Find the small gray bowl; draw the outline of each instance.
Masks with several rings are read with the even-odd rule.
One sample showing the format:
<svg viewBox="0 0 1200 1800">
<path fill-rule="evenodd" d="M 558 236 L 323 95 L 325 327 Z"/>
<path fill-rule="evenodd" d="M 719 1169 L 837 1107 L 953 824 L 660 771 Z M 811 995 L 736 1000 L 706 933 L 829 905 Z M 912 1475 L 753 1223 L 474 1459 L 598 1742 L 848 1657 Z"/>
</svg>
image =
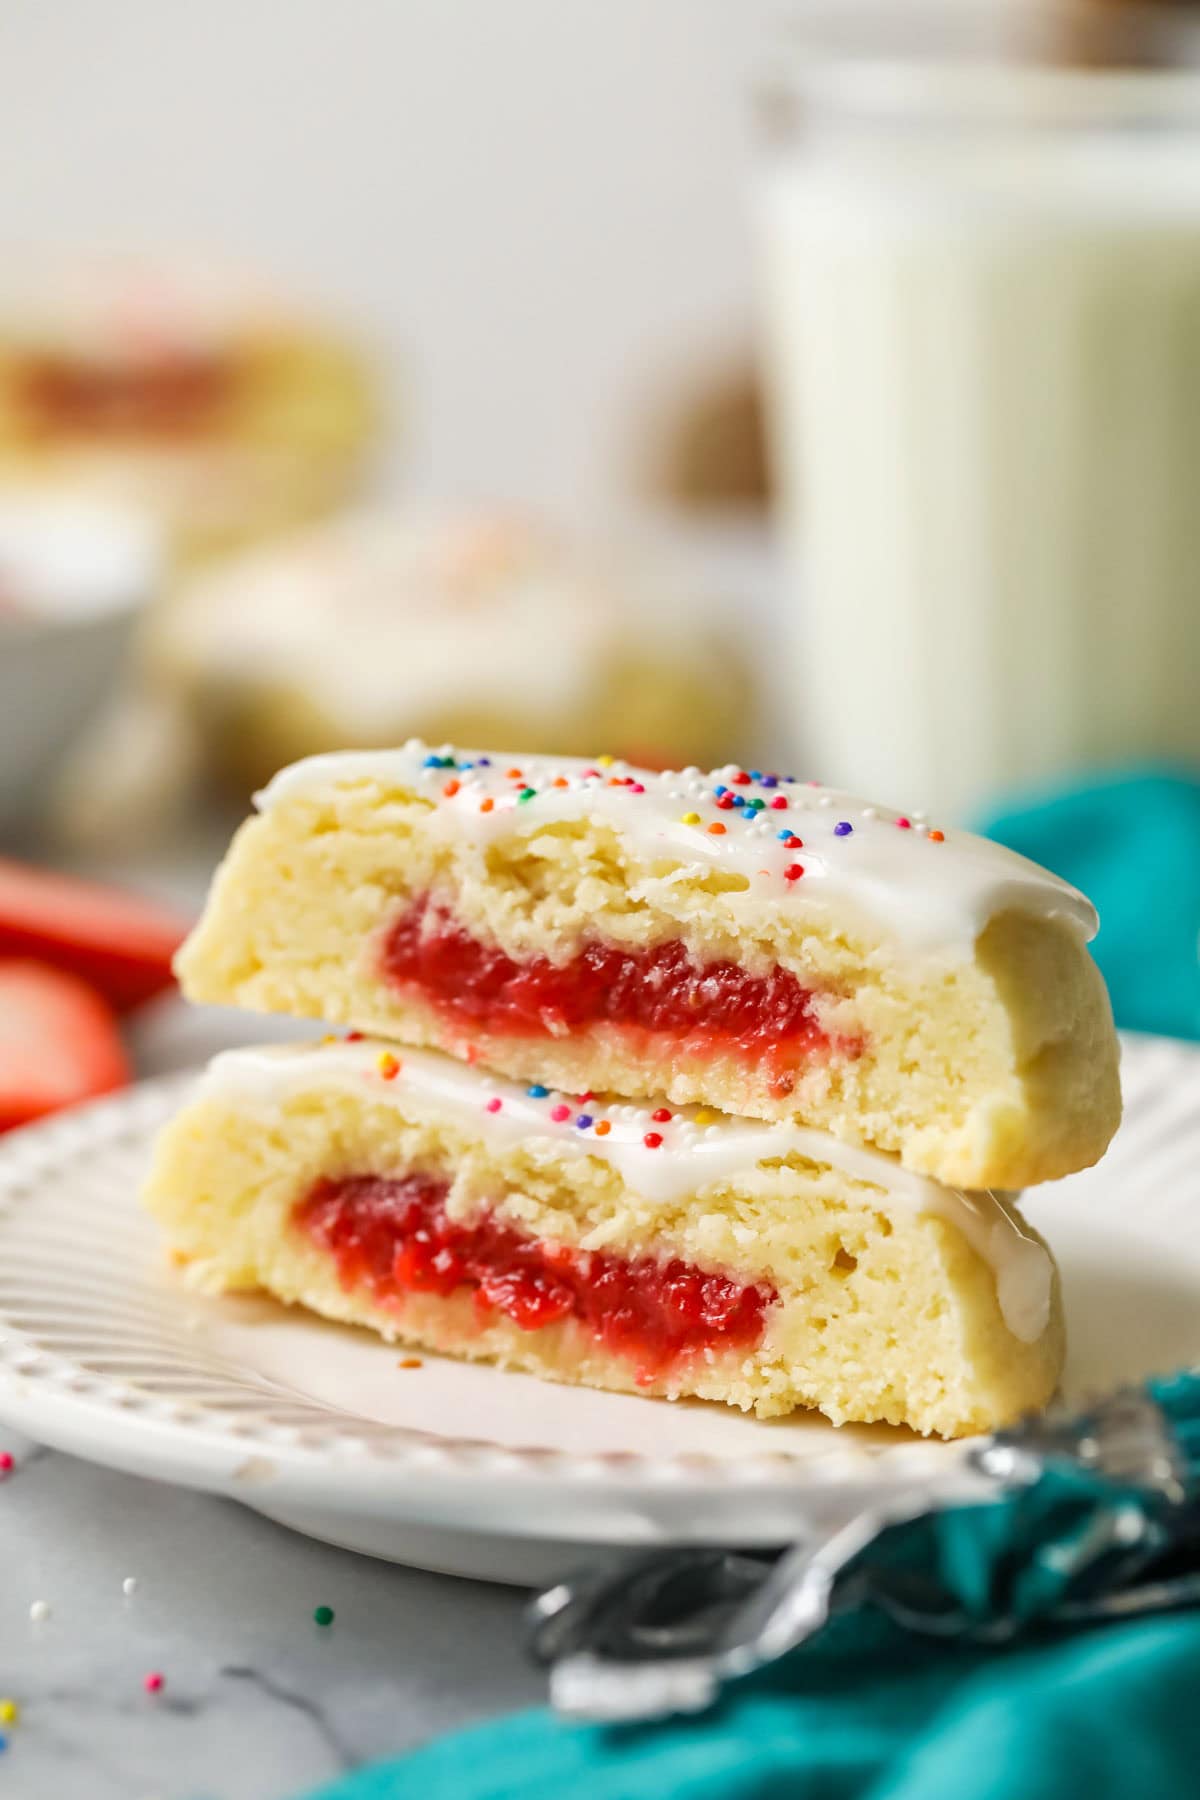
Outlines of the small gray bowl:
<svg viewBox="0 0 1200 1800">
<path fill-rule="evenodd" d="M 62 762 L 109 694 L 127 658 L 137 615 L 162 581 L 164 567 L 163 547 L 157 529 L 142 515 L 68 490 L 0 486 L 0 834 L 10 835 L 37 820 L 45 808 Z"/>
</svg>

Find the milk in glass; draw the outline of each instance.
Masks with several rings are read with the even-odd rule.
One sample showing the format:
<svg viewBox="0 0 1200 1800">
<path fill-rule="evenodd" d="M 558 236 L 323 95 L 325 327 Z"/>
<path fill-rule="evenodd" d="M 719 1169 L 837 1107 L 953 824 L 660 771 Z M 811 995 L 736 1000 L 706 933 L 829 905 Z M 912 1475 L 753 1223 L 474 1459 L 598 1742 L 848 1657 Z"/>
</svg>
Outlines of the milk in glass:
<svg viewBox="0 0 1200 1800">
<path fill-rule="evenodd" d="M 1036 67 L 999 61 L 823 64 L 819 57 L 800 71 L 795 127 L 769 160 L 759 198 L 768 348 L 783 526 L 794 558 L 786 684 L 796 750 L 822 779 L 950 818 L 968 814 L 1003 789 L 1137 759 L 1200 755 L 1200 78 L 1180 69 Z"/>
</svg>

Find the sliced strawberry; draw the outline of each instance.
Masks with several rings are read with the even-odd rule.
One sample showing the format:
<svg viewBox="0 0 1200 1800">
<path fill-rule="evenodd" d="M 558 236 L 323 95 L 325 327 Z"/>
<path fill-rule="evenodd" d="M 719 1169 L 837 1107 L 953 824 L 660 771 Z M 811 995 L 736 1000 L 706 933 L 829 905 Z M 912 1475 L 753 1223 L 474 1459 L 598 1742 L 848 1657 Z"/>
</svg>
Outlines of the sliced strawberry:
<svg viewBox="0 0 1200 1800">
<path fill-rule="evenodd" d="M 105 999 L 75 975 L 34 961 L 0 961 L 0 1131 L 123 1086 L 129 1079 L 129 1067 L 113 1012 Z"/>
<path fill-rule="evenodd" d="M 171 957 L 189 928 L 178 916 L 158 904 L 115 889 L 0 858 L 0 956 L 34 957 L 81 976 L 104 994 L 119 1011 L 127 1010 L 168 987 L 171 981 Z"/>
</svg>

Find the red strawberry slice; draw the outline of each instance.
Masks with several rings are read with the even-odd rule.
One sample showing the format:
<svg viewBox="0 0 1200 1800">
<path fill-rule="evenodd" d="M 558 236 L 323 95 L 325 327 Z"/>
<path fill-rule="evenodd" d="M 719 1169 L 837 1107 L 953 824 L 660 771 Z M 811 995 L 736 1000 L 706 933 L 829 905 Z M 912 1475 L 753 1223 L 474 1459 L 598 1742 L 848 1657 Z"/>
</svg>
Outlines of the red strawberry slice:
<svg viewBox="0 0 1200 1800">
<path fill-rule="evenodd" d="M 33 961 L 0 961 L 0 1131 L 123 1086 L 129 1079 L 129 1067 L 112 1010 L 102 996 L 73 974 Z"/>
<path fill-rule="evenodd" d="M 189 928 L 178 916 L 158 904 L 116 889 L 0 858 L 0 956 L 34 957 L 81 976 L 104 994 L 118 1010 L 125 1011 L 165 989 L 171 983 L 171 957 Z"/>
</svg>

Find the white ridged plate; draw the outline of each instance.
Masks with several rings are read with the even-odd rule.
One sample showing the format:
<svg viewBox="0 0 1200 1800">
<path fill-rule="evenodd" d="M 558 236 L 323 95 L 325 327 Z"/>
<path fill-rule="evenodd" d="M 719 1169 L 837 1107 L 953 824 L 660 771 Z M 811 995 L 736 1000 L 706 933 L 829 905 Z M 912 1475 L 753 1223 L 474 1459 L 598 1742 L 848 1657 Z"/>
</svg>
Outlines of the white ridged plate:
<svg viewBox="0 0 1200 1800">
<path fill-rule="evenodd" d="M 316 1536 L 398 1560 L 514 1581 L 548 1578 L 585 1547 L 689 1539 L 742 1544 L 775 1542 L 802 1533 L 852 1488 L 878 1490 L 935 1468 L 958 1481 L 963 1450 L 883 1427 L 834 1429 L 815 1415 L 766 1424 L 706 1403 L 679 1404 L 551 1386 L 525 1376 L 423 1355 L 420 1369 L 398 1369 L 399 1352 L 371 1337 L 254 1299 L 206 1299 L 188 1294 L 165 1265 L 157 1231 L 135 1200 L 153 1133 L 182 1100 L 190 1078 L 172 1076 L 8 1137 L 0 1146 L 0 1420 L 54 1447 L 125 1470 L 228 1494 Z M 1128 1039 L 1125 1050 L 1126 1123 L 1101 1167 L 1030 1195 L 1026 1211 L 1050 1240 L 1062 1266 L 1071 1345 L 1065 1387 L 1073 1395 L 1200 1360 L 1200 1049 L 1154 1039 Z"/>
</svg>

